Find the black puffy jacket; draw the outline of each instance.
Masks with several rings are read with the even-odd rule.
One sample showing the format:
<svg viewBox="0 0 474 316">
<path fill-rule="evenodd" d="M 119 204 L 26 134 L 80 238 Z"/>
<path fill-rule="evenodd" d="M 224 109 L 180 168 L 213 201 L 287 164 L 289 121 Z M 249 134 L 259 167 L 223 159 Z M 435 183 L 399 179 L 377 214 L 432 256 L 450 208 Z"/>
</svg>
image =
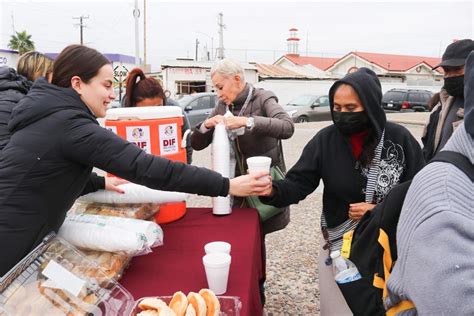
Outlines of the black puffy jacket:
<svg viewBox="0 0 474 316">
<path fill-rule="evenodd" d="M 8 129 L 8 125 L 13 109 L 17 104 L 29 91 L 33 83 L 23 76 L 19 75 L 14 69 L 7 67 L 0 67 L 0 151 L 7 145 L 10 139 L 10 132 Z M 83 195 L 92 192 L 105 188 L 105 178 L 99 176 L 95 173 L 91 173 L 88 181 L 81 194 Z"/>
<path fill-rule="evenodd" d="M 14 69 L 7 67 L 0 67 L 0 151 L 7 144 L 10 138 L 10 134 L 8 130 L 8 122 L 13 108 L 18 102 L 22 98 L 28 93 L 32 83 L 24 77 L 18 74 Z"/>
<path fill-rule="evenodd" d="M 61 88 L 48 83 L 44 78 L 39 78 L 35 83 L 29 93 L 18 104 L 13 111 L 9 126 L 12 135 L 10 141 L 0 154 L 0 248 L 2 252 L 0 259 L 0 276 L 6 272 L 32 249 L 50 231 L 57 231 L 62 223 L 68 210 L 83 190 L 94 166 L 130 181 L 156 189 L 185 192 L 213 196 L 227 196 L 229 188 L 229 180 L 215 172 L 147 154 L 139 148 L 100 126 L 93 115 L 74 90 L 69 88 Z"/>
</svg>

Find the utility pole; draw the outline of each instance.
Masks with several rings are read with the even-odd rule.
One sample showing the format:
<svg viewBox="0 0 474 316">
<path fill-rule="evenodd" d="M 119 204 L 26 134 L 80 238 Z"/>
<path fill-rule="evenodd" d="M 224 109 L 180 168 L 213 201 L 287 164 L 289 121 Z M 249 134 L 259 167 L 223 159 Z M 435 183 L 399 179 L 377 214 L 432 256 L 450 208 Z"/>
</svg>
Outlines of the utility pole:
<svg viewBox="0 0 474 316">
<path fill-rule="evenodd" d="M 218 59 L 224 59 L 224 51 L 223 32 L 225 26 L 223 23 L 223 14 L 221 11 L 218 15 L 218 23 L 219 31 L 218 29 L 219 37 L 219 42 L 218 55 Z"/>
<path fill-rule="evenodd" d="M 89 15 L 85 16 L 80 15 L 82 16 L 78 17 L 73 17 L 73 19 L 79 19 L 79 24 L 75 24 L 75 25 L 80 27 L 80 44 L 83 45 L 83 28 L 87 27 L 86 26 L 83 22 L 84 19 L 89 19 Z"/>
<path fill-rule="evenodd" d="M 14 17 L 13 11 L 11 13 L 12 27 L 12 33 L 14 36 L 15 32 Z"/>
<path fill-rule="evenodd" d="M 195 46 L 195 60 L 198 61 L 198 51 L 199 43 L 200 43 L 196 37 Z"/>
<path fill-rule="evenodd" d="M 147 63 L 147 49 L 146 42 L 147 44 L 146 37 L 146 0 L 142 0 L 144 1 L 144 35 L 144 67 L 146 67 Z"/>
<path fill-rule="evenodd" d="M 140 66 L 140 57 L 139 38 L 139 23 L 140 11 L 138 7 L 138 0 L 135 0 L 135 6 L 133 11 L 133 15 L 135 22 L 135 62 L 136 66 Z"/>
</svg>

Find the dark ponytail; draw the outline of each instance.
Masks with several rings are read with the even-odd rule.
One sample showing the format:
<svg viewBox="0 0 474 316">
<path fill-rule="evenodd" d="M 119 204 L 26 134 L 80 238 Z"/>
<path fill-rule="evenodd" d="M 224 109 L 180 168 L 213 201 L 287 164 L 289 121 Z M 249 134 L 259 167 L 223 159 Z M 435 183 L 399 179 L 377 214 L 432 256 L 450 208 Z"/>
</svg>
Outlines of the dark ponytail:
<svg viewBox="0 0 474 316">
<path fill-rule="evenodd" d="M 137 103 L 143 100 L 157 97 L 162 98 L 165 106 L 166 104 L 166 97 L 159 81 L 154 78 L 150 77 L 146 77 L 142 70 L 139 68 L 135 68 L 130 71 L 126 80 L 126 94 L 125 107 L 135 107 Z"/>
</svg>

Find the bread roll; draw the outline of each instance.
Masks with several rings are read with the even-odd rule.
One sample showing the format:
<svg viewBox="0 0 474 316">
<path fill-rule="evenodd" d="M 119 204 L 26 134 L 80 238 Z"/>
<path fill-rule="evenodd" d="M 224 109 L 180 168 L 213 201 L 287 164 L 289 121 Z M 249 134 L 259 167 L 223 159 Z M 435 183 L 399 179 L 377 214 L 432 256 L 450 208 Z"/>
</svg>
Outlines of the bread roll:
<svg viewBox="0 0 474 316">
<path fill-rule="evenodd" d="M 161 316 L 176 316 L 176 313 L 169 307 L 165 305 L 165 306 L 159 308 L 158 311 L 158 315 Z"/>
<path fill-rule="evenodd" d="M 145 310 L 140 312 L 140 313 L 137 314 L 137 316 L 159 316 L 159 314 L 156 310 L 150 309 L 149 310 Z"/>
<path fill-rule="evenodd" d="M 206 316 L 206 304 L 204 300 L 199 294 L 194 292 L 190 292 L 187 297 L 188 301 L 188 303 L 192 305 L 196 313 L 196 316 Z"/>
<path fill-rule="evenodd" d="M 190 303 L 187 307 L 186 311 L 185 316 L 196 316 L 196 313 L 192 305 Z"/>
<path fill-rule="evenodd" d="M 186 296 L 183 292 L 179 291 L 175 292 L 169 304 L 169 307 L 175 312 L 177 316 L 184 316 L 188 305 L 188 301 Z"/>
<path fill-rule="evenodd" d="M 154 298 L 144 298 L 138 305 L 138 307 L 143 310 L 149 310 L 149 309 L 153 310 L 157 310 L 157 311 L 164 306 L 168 307 L 166 303 L 160 299 Z"/>
<path fill-rule="evenodd" d="M 206 306 L 207 309 L 206 316 L 219 316 L 220 312 L 220 303 L 214 292 L 209 289 L 202 289 L 199 291 L 199 295 L 204 299 Z"/>
</svg>

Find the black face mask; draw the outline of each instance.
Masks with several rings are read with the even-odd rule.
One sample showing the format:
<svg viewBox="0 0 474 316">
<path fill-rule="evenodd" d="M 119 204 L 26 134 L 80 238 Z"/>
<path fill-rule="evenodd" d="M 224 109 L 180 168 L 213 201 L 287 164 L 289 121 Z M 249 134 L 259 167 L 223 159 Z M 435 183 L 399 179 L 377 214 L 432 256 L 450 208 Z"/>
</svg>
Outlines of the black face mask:
<svg viewBox="0 0 474 316">
<path fill-rule="evenodd" d="M 339 130 L 345 135 L 352 135 L 369 129 L 370 124 L 369 119 L 365 111 L 359 112 L 339 112 L 333 111 L 333 119 L 334 123 Z"/>
<path fill-rule="evenodd" d="M 444 78 L 444 88 L 447 92 L 449 95 L 457 97 L 463 97 L 464 93 L 464 75 L 460 75 L 462 76 L 459 76 Z"/>
</svg>

